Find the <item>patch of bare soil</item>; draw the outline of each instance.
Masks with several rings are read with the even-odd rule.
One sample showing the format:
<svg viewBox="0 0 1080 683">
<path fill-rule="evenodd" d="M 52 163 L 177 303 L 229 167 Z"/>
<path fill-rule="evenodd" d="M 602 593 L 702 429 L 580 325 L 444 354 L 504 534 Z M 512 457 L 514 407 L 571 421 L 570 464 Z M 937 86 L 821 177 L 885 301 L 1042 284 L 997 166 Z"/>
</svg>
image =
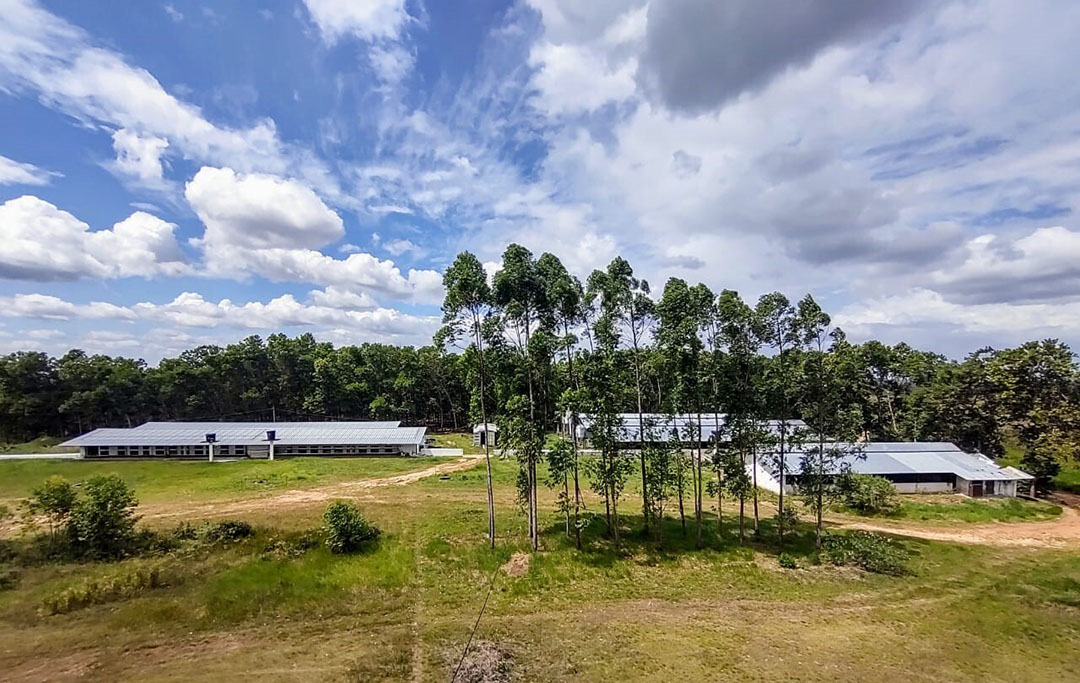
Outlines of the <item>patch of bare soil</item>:
<svg viewBox="0 0 1080 683">
<path fill-rule="evenodd" d="M 457 683 L 504 683 L 510 681 L 510 673 L 514 659 L 508 651 L 492 641 L 480 640 L 472 644 L 453 681 Z"/>
<path fill-rule="evenodd" d="M 270 505 L 276 510 L 293 507 L 301 507 L 342 498 L 347 498 L 359 492 L 374 488 L 404 485 L 416 482 L 429 477 L 445 475 L 470 469 L 482 460 L 482 456 L 464 456 L 464 457 L 439 464 L 425 469 L 387 477 L 335 483 L 306 489 L 284 491 L 273 495 L 238 501 L 214 501 L 189 504 L 161 506 L 146 505 L 139 508 L 142 518 L 169 518 L 174 517 L 195 518 L 225 515 L 241 515 L 267 509 Z"/>
<path fill-rule="evenodd" d="M 21 663 L 3 673 L 3 680 L 13 683 L 27 683 L 43 681 L 78 681 L 90 675 L 97 665 L 97 654 L 93 651 L 84 651 L 62 656 L 52 656 L 36 658 Z"/>
<path fill-rule="evenodd" d="M 841 528 L 864 530 L 927 539 L 969 544 L 1022 547 L 1063 547 L 1080 544 L 1080 515 L 1075 508 L 1064 507 L 1061 516 L 1052 520 L 1032 522 L 1000 522 L 972 525 L 966 525 L 962 528 L 952 529 L 907 523 L 889 524 L 844 521 L 838 524 Z"/>
<path fill-rule="evenodd" d="M 530 565 L 531 559 L 531 555 L 521 551 L 514 553 L 506 563 L 501 568 L 510 578 L 518 578 L 526 574 Z"/>
</svg>

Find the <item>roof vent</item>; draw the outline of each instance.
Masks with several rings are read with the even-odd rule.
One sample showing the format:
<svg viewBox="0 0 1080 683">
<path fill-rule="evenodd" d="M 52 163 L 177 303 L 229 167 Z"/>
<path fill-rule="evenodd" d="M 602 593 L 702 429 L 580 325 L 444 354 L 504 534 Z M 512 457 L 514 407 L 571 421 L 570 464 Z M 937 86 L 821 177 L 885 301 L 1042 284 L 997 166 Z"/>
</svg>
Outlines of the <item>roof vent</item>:
<svg viewBox="0 0 1080 683">
<path fill-rule="evenodd" d="M 216 441 L 216 433 L 206 433 L 205 437 L 206 443 L 215 443 Z"/>
<path fill-rule="evenodd" d="M 276 440 L 276 430 L 266 430 L 266 437 L 267 441 L 271 441 L 271 442 Z"/>
</svg>

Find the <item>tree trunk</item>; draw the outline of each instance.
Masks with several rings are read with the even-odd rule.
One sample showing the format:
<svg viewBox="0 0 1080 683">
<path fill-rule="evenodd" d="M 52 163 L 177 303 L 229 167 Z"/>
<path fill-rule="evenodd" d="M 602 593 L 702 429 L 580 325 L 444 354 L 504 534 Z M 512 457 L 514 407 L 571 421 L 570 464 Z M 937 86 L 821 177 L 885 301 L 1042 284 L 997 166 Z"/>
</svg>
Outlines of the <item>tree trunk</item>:
<svg viewBox="0 0 1080 683">
<path fill-rule="evenodd" d="M 677 453 L 678 462 L 676 462 L 677 470 L 677 485 L 679 500 L 679 509 L 681 525 L 684 537 L 687 533 L 684 506 L 684 481 L 683 454 L 681 448 L 681 444 L 679 444 L 679 449 Z"/>
<path fill-rule="evenodd" d="M 753 488 L 752 492 L 753 502 L 753 511 L 754 515 L 753 524 L 755 538 L 760 536 L 759 519 L 757 476 L 757 464 L 758 460 L 756 447 L 752 456 L 753 470 L 753 477 L 752 482 Z"/>
<path fill-rule="evenodd" d="M 492 470 L 490 456 L 490 444 L 487 438 L 487 427 L 489 423 L 486 411 L 484 394 L 485 390 L 485 370 L 482 337 L 480 329 L 479 316 L 474 314 L 474 329 L 478 352 L 480 375 L 480 401 L 481 415 L 484 427 L 484 437 L 488 505 L 489 519 L 489 542 L 491 550 L 495 548 L 495 521 Z"/>
<path fill-rule="evenodd" d="M 740 544 L 743 544 L 745 540 L 745 515 L 744 511 L 745 507 L 745 493 L 740 493 L 739 498 L 739 540 Z"/>
<path fill-rule="evenodd" d="M 580 518 L 581 498 L 578 467 L 578 460 L 579 456 L 576 429 L 577 414 L 575 409 L 571 409 L 570 416 L 570 426 L 573 460 L 574 496 L 574 528 L 576 549 L 581 550 Z M 568 370 L 570 382 L 577 389 L 577 385 L 573 369 L 573 355 L 572 350 L 568 348 L 567 353 Z M 569 322 L 563 325 L 567 337 L 569 337 Z"/>
</svg>

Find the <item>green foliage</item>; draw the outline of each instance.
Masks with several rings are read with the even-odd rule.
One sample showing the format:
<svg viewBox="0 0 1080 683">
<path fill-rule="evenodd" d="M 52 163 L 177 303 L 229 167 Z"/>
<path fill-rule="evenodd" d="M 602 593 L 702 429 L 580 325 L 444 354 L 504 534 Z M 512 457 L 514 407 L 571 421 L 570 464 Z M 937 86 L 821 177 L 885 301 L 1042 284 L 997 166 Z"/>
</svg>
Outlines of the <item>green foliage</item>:
<svg viewBox="0 0 1080 683">
<path fill-rule="evenodd" d="M 64 614 L 93 605 L 113 602 L 130 598 L 152 589 L 170 585 L 160 567 L 137 567 L 104 578 L 87 580 L 77 585 L 65 588 L 44 598 L 41 605 L 41 611 L 47 615 Z"/>
<path fill-rule="evenodd" d="M 83 497 L 73 508 L 67 523 L 69 539 L 75 552 L 94 559 L 117 559 L 133 551 L 136 539 L 134 528 L 136 520 L 134 513 L 137 501 L 133 492 L 118 475 L 94 476 L 86 481 L 83 490 Z"/>
<path fill-rule="evenodd" d="M 870 572 L 898 576 L 902 576 L 911 573 L 908 563 L 909 555 L 906 550 L 882 535 L 864 531 L 853 531 L 841 534 L 829 534 L 824 537 L 822 555 L 831 563 L 838 566 L 855 566 Z"/>
<path fill-rule="evenodd" d="M 250 537 L 254 534 L 254 530 L 249 523 L 242 521 L 223 521 L 217 523 L 209 524 L 202 532 L 201 536 L 208 541 L 214 543 L 233 542 L 245 539 Z"/>
<path fill-rule="evenodd" d="M 797 558 L 792 554 L 784 552 L 779 554 L 778 558 L 777 558 L 779 566 L 784 569 L 799 569 L 800 567 Z"/>
<path fill-rule="evenodd" d="M 45 516 L 49 521 L 51 530 L 55 531 L 67 520 L 76 504 L 78 498 L 76 489 L 71 483 L 61 476 L 51 476 L 40 485 L 34 488 L 26 502 L 26 507 L 31 514 Z"/>
<path fill-rule="evenodd" d="M 850 474 L 840 478 L 839 497 L 845 507 L 860 513 L 869 515 L 886 514 L 896 509 L 897 505 L 897 496 L 895 488 L 888 480 L 877 476 L 861 474 Z"/>
<path fill-rule="evenodd" d="M 368 544 L 379 538 L 381 532 L 378 528 L 366 520 L 356 505 L 342 501 L 336 501 L 329 506 L 323 516 L 325 535 L 325 542 L 330 551 L 336 554 L 352 553 L 360 550 Z"/>
</svg>

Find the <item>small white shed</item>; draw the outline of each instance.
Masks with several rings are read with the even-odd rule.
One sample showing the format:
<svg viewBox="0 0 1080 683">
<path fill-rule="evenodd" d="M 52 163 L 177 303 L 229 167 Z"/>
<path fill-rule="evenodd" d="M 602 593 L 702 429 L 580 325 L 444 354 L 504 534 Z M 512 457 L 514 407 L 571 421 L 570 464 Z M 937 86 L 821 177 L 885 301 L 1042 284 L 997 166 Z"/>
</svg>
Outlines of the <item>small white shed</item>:
<svg viewBox="0 0 1080 683">
<path fill-rule="evenodd" d="M 491 422 L 478 424 L 473 429 L 473 441 L 474 445 L 479 446 L 489 445 L 493 447 L 498 445 L 498 426 Z"/>
</svg>

